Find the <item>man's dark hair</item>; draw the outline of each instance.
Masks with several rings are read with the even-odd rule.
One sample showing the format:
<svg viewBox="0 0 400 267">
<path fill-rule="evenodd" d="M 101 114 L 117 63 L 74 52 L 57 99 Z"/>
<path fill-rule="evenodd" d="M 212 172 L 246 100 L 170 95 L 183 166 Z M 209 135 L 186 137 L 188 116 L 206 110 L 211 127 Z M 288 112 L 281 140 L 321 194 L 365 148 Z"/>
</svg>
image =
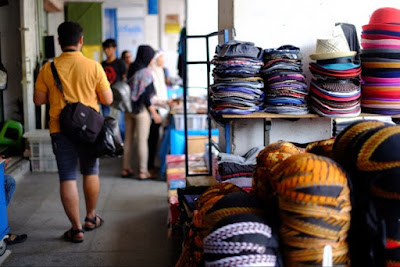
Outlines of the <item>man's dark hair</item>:
<svg viewBox="0 0 400 267">
<path fill-rule="evenodd" d="M 61 48 L 68 46 L 76 46 L 79 42 L 79 41 L 83 34 L 83 28 L 76 22 L 71 21 L 67 21 L 60 24 L 57 29 L 59 41 Z"/>
<path fill-rule="evenodd" d="M 110 47 L 116 47 L 117 45 L 115 40 L 113 39 L 108 39 L 106 40 L 102 43 L 103 50 L 104 49 Z"/>
</svg>

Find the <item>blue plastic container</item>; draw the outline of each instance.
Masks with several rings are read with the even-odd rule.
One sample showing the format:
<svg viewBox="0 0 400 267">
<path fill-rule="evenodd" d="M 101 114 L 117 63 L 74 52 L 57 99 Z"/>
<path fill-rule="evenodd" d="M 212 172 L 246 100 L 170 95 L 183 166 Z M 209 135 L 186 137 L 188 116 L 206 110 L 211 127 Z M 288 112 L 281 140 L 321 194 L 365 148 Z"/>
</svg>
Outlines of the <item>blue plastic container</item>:
<svg viewBox="0 0 400 267">
<path fill-rule="evenodd" d="M 6 200 L 4 182 L 4 163 L 3 161 L 0 165 L 0 240 L 2 240 L 3 239 L 5 235 L 9 233 L 8 220 L 7 215 L 7 211 Z"/>
<path fill-rule="evenodd" d="M 175 129 L 171 131 L 170 146 L 170 154 L 175 155 L 180 154 L 184 154 L 185 152 L 185 141 L 184 130 L 175 130 Z M 208 136 L 208 130 L 188 130 L 188 136 Z M 218 138 L 219 133 L 218 129 L 212 129 L 211 131 L 211 135 L 213 136 L 217 136 Z"/>
</svg>

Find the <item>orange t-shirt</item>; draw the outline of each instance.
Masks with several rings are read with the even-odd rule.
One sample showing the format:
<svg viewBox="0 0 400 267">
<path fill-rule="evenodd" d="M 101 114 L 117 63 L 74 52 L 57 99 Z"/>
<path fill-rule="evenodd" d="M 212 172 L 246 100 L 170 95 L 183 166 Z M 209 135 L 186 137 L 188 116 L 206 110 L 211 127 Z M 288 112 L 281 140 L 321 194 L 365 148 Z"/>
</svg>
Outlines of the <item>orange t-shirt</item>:
<svg viewBox="0 0 400 267">
<path fill-rule="evenodd" d="M 107 90 L 111 90 L 105 73 L 101 65 L 97 62 L 84 56 L 81 52 L 73 51 L 75 52 L 63 52 L 59 57 L 55 58 L 54 63 L 61 81 L 62 86 L 66 100 L 71 103 L 80 102 L 99 111 L 98 99 L 97 95 Z M 51 70 L 50 61 L 41 68 L 35 86 L 35 90 L 42 92 L 47 94 L 50 106 L 49 114 L 50 118 L 49 123 L 50 133 L 55 133 L 60 132 L 59 117 L 61 111 L 66 104 L 63 95 L 57 87 Z"/>
</svg>

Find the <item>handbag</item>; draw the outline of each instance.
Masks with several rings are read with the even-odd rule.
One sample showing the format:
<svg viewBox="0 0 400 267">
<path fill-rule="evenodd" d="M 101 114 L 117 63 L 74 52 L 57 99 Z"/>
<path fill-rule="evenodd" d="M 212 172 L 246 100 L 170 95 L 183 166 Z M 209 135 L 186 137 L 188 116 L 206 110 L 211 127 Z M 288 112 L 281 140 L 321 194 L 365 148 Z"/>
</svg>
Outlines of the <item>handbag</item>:
<svg viewBox="0 0 400 267">
<path fill-rule="evenodd" d="M 94 109 L 85 105 L 80 102 L 70 103 L 66 100 L 58 74 L 54 64 L 54 62 L 51 63 L 51 68 L 57 87 L 61 92 L 64 98 L 66 105 L 61 112 L 59 118 L 61 131 L 68 137 L 72 140 L 79 143 L 87 143 L 94 144 L 100 133 L 103 129 L 104 123 L 104 117 Z"/>
<path fill-rule="evenodd" d="M 113 93 L 113 104 L 112 102 L 113 107 L 121 111 L 130 113 L 132 110 L 131 101 L 131 90 L 129 86 L 126 82 L 120 81 L 117 82 L 110 86 L 112 87 L 111 88 Z"/>
<path fill-rule="evenodd" d="M 114 118 L 107 115 L 104 119 L 103 129 L 99 135 L 97 140 L 94 146 L 94 156 L 99 157 L 106 155 L 113 157 L 117 157 L 122 156 L 123 152 L 123 143 L 118 124 L 118 121 Z"/>
</svg>

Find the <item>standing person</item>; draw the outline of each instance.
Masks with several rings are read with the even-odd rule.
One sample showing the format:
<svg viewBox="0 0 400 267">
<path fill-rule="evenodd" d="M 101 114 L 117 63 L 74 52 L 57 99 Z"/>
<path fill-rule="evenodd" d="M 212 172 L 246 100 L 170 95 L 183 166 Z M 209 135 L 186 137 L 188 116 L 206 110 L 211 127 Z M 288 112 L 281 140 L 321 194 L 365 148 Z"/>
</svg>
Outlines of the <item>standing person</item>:
<svg viewBox="0 0 400 267">
<path fill-rule="evenodd" d="M 6 206 L 7 208 L 12 198 L 16 188 L 16 183 L 14 178 L 10 175 L 4 174 L 4 185 L 6 201 Z M 12 233 L 7 233 L 8 237 L 4 239 L 4 241 L 7 245 L 11 245 L 24 242 L 27 238 L 26 234 L 17 235 Z M 11 159 L 7 158 L 6 160 L 5 158 L 5 165 L 4 167 L 6 168 L 8 164 Z"/>
<path fill-rule="evenodd" d="M 100 188 L 99 175 L 99 159 L 93 156 L 84 146 L 75 144 L 60 131 L 59 114 L 66 104 L 62 94 L 57 87 L 52 73 L 50 63 L 46 63 L 42 68 L 37 78 L 34 96 L 34 104 L 39 105 L 48 103 L 50 107 L 50 115 L 49 126 L 53 149 L 56 158 L 60 182 L 60 193 L 63 206 L 72 226 L 69 230 L 64 233 L 64 239 L 76 243 L 84 241 L 84 232 L 80 221 L 79 206 L 79 197 L 77 185 L 78 171 L 78 162 L 79 160 L 80 171 L 83 176 L 83 188 L 86 206 L 86 216 L 83 228 L 88 231 L 100 227 L 104 221 L 96 212 L 96 207 Z M 101 65 L 95 61 L 84 56 L 80 51 L 83 44 L 83 30 L 79 23 L 68 21 L 60 24 L 57 30 L 59 43 L 63 52 L 60 56 L 54 59 L 54 63 L 61 81 L 65 97 L 69 103 L 80 102 L 99 111 L 98 101 L 106 106 L 112 103 L 113 97 L 106 75 Z"/>
<path fill-rule="evenodd" d="M 151 177 L 151 175 L 148 171 L 148 140 L 151 122 L 151 116 L 156 123 L 161 123 L 161 118 L 152 104 L 151 99 L 155 92 L 154 89 L 152 72 L 149 67 L 155 54 L 154 50 L 150 46 L 142 45 L 138 49 L 136 59 L 130 66 L 128 72 L 128 82 L 131 88 L 132 108 L 132 113 L 125 113 L 125 136 L 123 160 L 123 169 L 121 173 L 121 177 L 129 177 L 133 175 L 133 171 L 131 167 L 131 150 L 134 136 L 136 136 L 138 151 L 137 151 L 139 163 L 139 179 L 147 179 Z"/>
<path fill-rule="evenodd" d="M 152 102 L 156 108 L 157 112 L 161 117 L 162 121 L 165 120 L 169 112 L 169 106 L 172 101 L 168 101 L 167 89 L 166 80 L 164 69 L 164 65 L 163 52 L 158 50 L 154 58 L 155 58 L 155 62 L 151 64 L 151 68 L 154 80 L 155 95 L 152 99 Z M 148 168 L 152 176 L 157 176 L 157 171 L 155 165 L 155 159 L 157 154 L 158 142 L 159 144 L 160 130 L 161 122 L 157 123 L 152 119 L 148 141 L 149 151 L 148 164 Z"/>
<path fill-rule="evenodd" d="M 124 50 L 121 55 L 121 59 L 125 64 L 126 70 L 125 77 L 127 76 L 127 72 L 131 63 L 132 63 L 132 55 L 130 51 L 126 50 Z"/>
<path fill-rule="evenodd" d="M 106 55 L 106 59 L 101 63 L 107 76 L 107 78 L 111 86 L 115 83 L 124 79 L 126 74 L 126 67 L 123 61 L 116 57 L 117 44 L 114 39 L 106 39 L 102 44 L 103 50 Z M 102 111 L 104 116 L 110 115 L 110 107 L 102 104 Z"/>
</svg>

